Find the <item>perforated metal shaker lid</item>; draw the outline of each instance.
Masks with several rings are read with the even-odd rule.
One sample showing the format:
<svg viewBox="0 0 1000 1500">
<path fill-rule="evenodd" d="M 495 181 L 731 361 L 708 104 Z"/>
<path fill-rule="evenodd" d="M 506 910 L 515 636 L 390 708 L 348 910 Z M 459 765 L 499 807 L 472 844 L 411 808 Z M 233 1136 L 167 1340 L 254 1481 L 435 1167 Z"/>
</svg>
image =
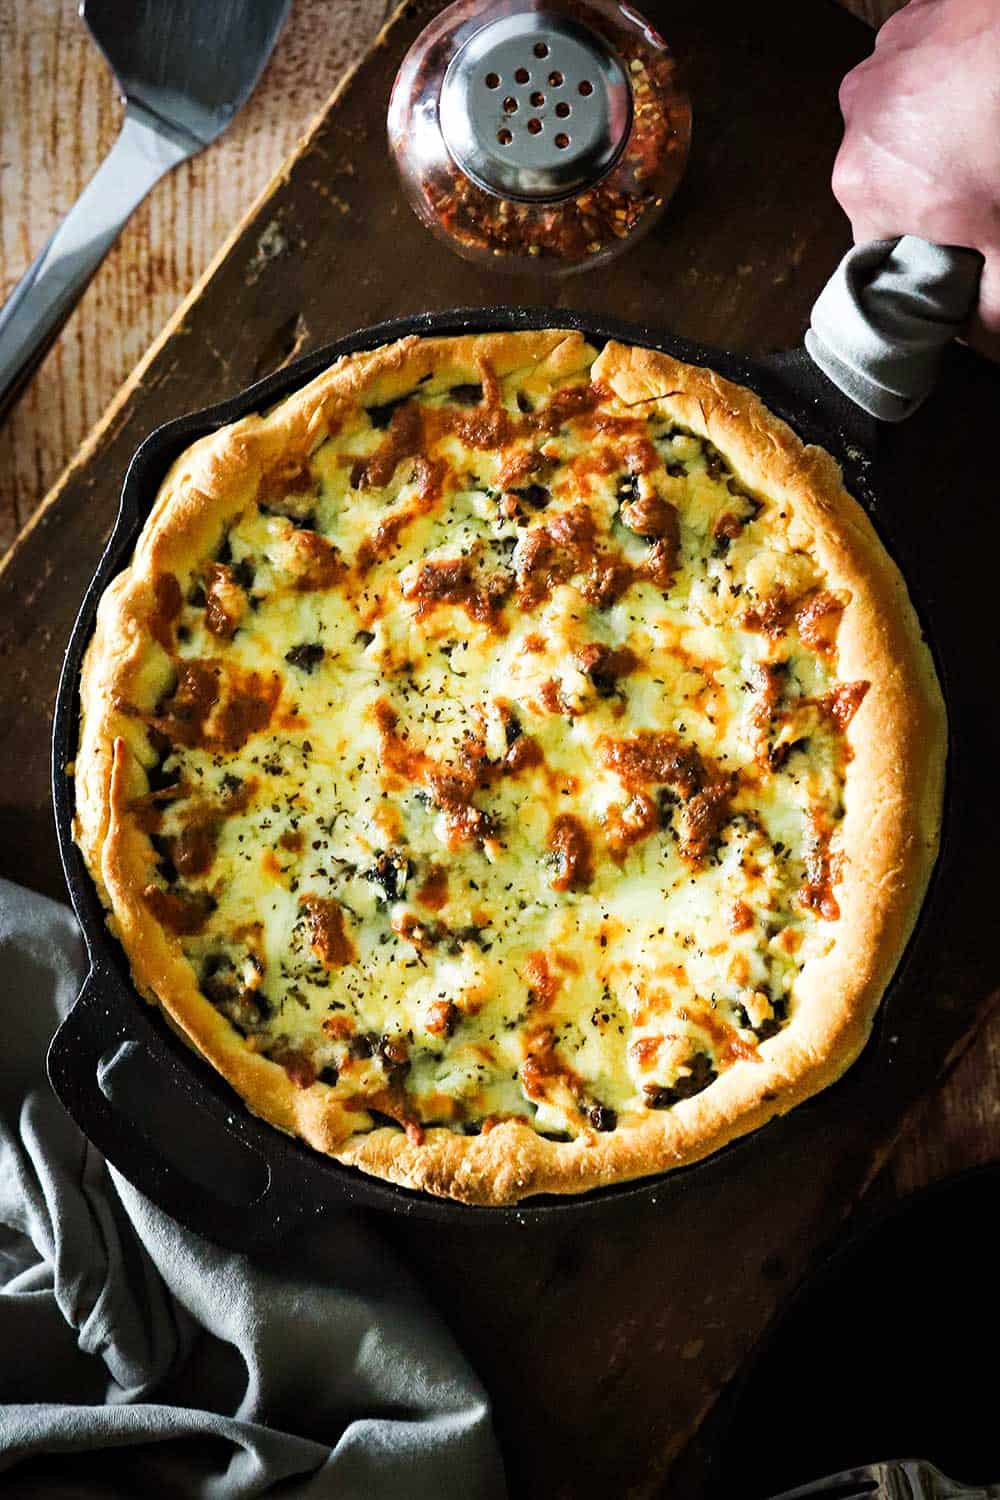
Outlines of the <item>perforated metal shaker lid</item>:
<svg viewBox="0 0 1000 1500">
<path fill-rule="evenodd" d="M 624 66 L 607 42 L 591 29 L 562 14 L 544 10 L 527 10 L 488 21 L 463 44 L 447 67 L 439 102 L 439 123 L 447 147 L 457 166 L 488 192 L 523 201 L 555 201 L 598 181 L 613 165 L 628 138 L 632 115 L 632 94 Z"/>
<path fill-rule="evenodd" d="M 666 42 L 630 4 L 614 0 L 453 0 L 418 34 L 402 61 L 392 89 L 387 118 L 388 142 L 410 205 L 426 227 L 460 256 L 496 270 L 562 275 L 608 261 L 652 227 L 682 177 L 690 137 L 691 109 Z"/>
</svg>

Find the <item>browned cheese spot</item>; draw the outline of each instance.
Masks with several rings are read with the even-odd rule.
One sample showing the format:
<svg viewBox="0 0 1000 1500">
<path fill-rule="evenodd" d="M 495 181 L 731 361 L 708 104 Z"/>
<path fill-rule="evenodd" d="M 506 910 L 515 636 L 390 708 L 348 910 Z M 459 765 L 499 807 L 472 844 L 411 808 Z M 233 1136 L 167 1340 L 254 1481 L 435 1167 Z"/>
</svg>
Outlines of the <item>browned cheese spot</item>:
<svg viewBox="0 0 1000 1500">
<path fill-rule="evenodd" d="M 169 653 L 174 649 L 173 623 L 181 611 L 183 603 L 181 588 L 175 574 L 167 572 L 156 575 L 153 586 L 154 594 L 154 608 L 149 620 L 150 635 Z"/>
<path fill-rule="evenodd" d="M 143 898 L 156 919 L 162 926 L 180 936 L 194 935 L 202 931 L 215 907 L 215 902 L 206 892 L 194 891 L 168 891 L 154 884 L 148 884 L 143 891 Z"/>
<path fill-rule="evenodd" d="M 299 906 L 305 917 L 312 952 L 326 968 L 340 967 L 353 962 L 357 956 L 354 945 L 346 930 L 343 909 L 336 900 L 310 895 L 300 899 Z"/>
<path fill-rule="evenodd" d="M 809 649 L 829 659 L 835 655 L 837 634 L 847 601 L 844 595 L 821 589 L 810 593 L 799 605 L 795 612 L 795 622 L 801 642 Z"/>
<path fill-rule="evenodd" d="M 806 879 L 800 891 L 801 904 L 827 921 L 837 920 L 841 914 L 833 888 L 840 877 L 840 858 L 831 852 L 830 845 L 833 829 L 823 814 L 815 809 L 807 821 L 807 832 L 803 848 Z"/>
<path fill-rule="evenodd" d="M 315 1083 L 317 1075 L 316 1066 L 311 1056 L 304 1049 L 291 1047 L 286 1044 L 277 1046 L 270 1051 L 270 1058 L 282 1068 L 292 1083 L 299 1089 L 307 1089 Z"/>
<path fill-rule="evenodd" d="M 648 784 L 667 786 L 678 795 L 682 803 L 679 847 L 682 856 L 694 863 L 703 861 L 713 841 L 730 816 L 730 804 L 738 789 L 738 777 L 702 757 L 698 750 L 671 732 L 642 731 L 627 739 L 602 741 L 602 757 L 605 765 L 619 776 L 625 786 L 634 790 Z"/>
<path fill-rule="evenodd" d="M 510 574 L 500 571 L 477 578 L 472 562 L 467 557 L 451 560 L 427 561 L 421 565 L 414 579 L 404 591 L 404 596 L 418 604 L 417 619 L 423 619 L 439 604 L 454 604 L 463 608 L 471 618 L 495 631 L 502 627 L 501 609 L 512 589 L 514 580 Z"/>
<path fill-rule="evenodd" d="M 556 873 L 550 884 L 554 890 L 563 891 L 584 889 L 591 883 L 593 876 L 593 865 L 590 835 L 582 821 L 573 814 L 566 813 L 558 816 L 550 829 L 548 845 L 556 861 Z"/>
<path fill-rule="evenodd" d="M 213 561 L 205 571 L 205 623 L 208 630 L 221 639 L 231 639 L 239 625 L 246 607 L 246 596 L 238 584 L 231 568 L 224 564 Z"/>
</svg>

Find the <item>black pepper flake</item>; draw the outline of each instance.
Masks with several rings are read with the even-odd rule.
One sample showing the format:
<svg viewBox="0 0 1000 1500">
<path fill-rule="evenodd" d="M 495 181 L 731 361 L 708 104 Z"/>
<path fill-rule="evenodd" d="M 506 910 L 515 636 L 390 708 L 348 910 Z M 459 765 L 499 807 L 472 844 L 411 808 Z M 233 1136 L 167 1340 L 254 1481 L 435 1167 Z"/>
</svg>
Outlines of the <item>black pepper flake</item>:
<svg viewBox="0 0 1000 1500">
<path fill-rule="evenodd" d="M 514 488 L 513 492 L 531 508 L 537 511 L 546 508 L 551 499 L 551 492 L 547 487 L 537 483 L 533 483 L 528 485 Z"/>
<path fill-rule="evenodd" d="M 692 1097 L 706 1089 L 718 1076 L 708 1054 L 701 1052 L 693 1055 L 686 1064 L 690 1070 L 686 1075 L 679 1075 L 672 1086 L 653 1084 L 646 1085 L 644 1091 L 647 1108 L 655 1109 L 669 1108 L 680 1101 Z"/>
<path fill-rule="evenodd" d="M 620 505 L 628 502 L 637 501 L 639 497 L 639 476 L 634 473 L 628 473 L 619 480 L 616 492 L 616 497 Z"/>
<path fill-rule="evenodd" d="M 180 877 L 171 855 L 171 841 L 163 836 L 155 833 L 151 837 L 151 842 L 154 850 L 160 858 L 156 866 L 157 871 L 168 886 L 175 885 Z"/>
<path fill-rule="evenodd" d="M 386 903 L 400 900 L 410 873 L 410 863 L 407 857 L 398 851 L 382 852 L 377 853 L 374 865 L 364 874 L 367 880 L 379 886 Z"/>
<path fill-rule="evenodd" d="M 467 406 L 475 406 L 481 404 L 483 397 L 483 386 L 479 383 L 462 383 L 454 386 L 448 391 L 449 398 L 457 404 Z"/>
<path fill-rule="evenodd" d="M 255 577 L 255 569 L 251 558 L 245 558 L 232 567 L 232 573 L 235 580 L 245 591 L 249 592 L 253 585 Z"/>
<path fill-rule="evenodd" d="M 367 408 L 367 413 L 372 424 L 376 429 L 383 430 L 389 426 L 396 409 L 411 399 L 411 392 L 387 402 L 372 405 Z"/>
<path fill-rule="evenodd" d="M 164 769 L 166 761 L 173 753 L 171 745 L 167 744 L 161 750 L 158 761 L 147 769 L 147 781 L 150 792 L 161 792 L 177 786 L 180 782 L 181 774 L 179 765 L 168 772 Z M 153 743 L 155 732 L 151 732 L 148 737 L 154 749 L 158 747 Z"/>
<path fill-rule="evenodd" d="M 322 661 L 325 655 L 325 649 L 320 643 L 301 643 L 293 647 L 285 654 L 285 660 L 291 664 L 308 673 L 312 673 L 315 666 Z"/>
</svg>

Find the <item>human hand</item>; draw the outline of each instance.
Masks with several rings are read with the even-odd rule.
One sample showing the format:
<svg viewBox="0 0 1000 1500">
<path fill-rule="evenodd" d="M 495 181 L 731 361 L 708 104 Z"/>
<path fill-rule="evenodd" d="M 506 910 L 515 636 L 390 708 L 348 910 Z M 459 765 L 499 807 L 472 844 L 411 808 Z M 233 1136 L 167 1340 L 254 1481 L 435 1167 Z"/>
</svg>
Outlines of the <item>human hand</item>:
<svg viewBox="0 0 1000 1500">
<path fill-rule="evenodd" d="M 912 234 L 940 244 L 976 248 L 984 256 L 979 305 L 966 333 L 969 343 L 1000 361 L 1000 0 L 912 0 L 880 29 L 873 54 L 846 76 L 839 91 L 846 132 L 833 172 L 833 192 L 850 219 L 855 242 Z"/>
</svg>

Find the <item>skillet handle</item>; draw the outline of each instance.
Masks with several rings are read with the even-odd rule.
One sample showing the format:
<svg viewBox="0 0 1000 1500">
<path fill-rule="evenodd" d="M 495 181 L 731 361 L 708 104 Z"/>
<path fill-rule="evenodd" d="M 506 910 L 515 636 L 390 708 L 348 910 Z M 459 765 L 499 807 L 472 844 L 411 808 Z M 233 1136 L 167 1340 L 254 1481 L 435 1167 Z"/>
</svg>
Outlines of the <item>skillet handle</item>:
<svg viewBox="0 0 1000 1500">
<path fill-rule="evenodd" d="M 805 341 L 810 356 L 837 387 L 873 417 L 886 422 L 902 422 L 920 406 L 935 385 L 944 349 L 961 334 L 977 306 L 984 256 L 972 248 L 935 244 L 910 234 L 895 238 L 858 244 L 846 254 L 814 305 Z"/>
<path fill-rule="evenodd" d="M 804 406 L 810 410 L 820 428 L 826 429 L 836 447 L 854 446 L 870 456 L 878 451 L 880 424 L 836 386 L 818 366 L 804 347 L 799 347 L 763 357 L 755 361 L 759 379 L 755 382 L 768 405 L 783 415 L 789 414 L 793 427 L 795 414 L 801 413 Z"/>
<path fill-rule="evenodd" d="M 134 1011 L 138 1001 L 129 996 L 130 1016 L 123 1003 L 120 981 L 115 974 L 92 968 L 76 1002 L 53 1037 L 47 1056 L 47 1072 L 53 1089 L 77 1125 L 123 1176 L 184 1226 L 228 1247 L 244 1250 L 277 1242 L 290 1232 L 312 1205 L 304 1192 L 295 1193 L 294 1174 L 284 1174 L 280 1187 L 274 1180 L 269 1162 L 255 1147 L 240 1137 L 240 1114 L 206 1092 L 181 1069 L 169 1069 L 142 1040 L 135 1039 Z"/>
</svg>

